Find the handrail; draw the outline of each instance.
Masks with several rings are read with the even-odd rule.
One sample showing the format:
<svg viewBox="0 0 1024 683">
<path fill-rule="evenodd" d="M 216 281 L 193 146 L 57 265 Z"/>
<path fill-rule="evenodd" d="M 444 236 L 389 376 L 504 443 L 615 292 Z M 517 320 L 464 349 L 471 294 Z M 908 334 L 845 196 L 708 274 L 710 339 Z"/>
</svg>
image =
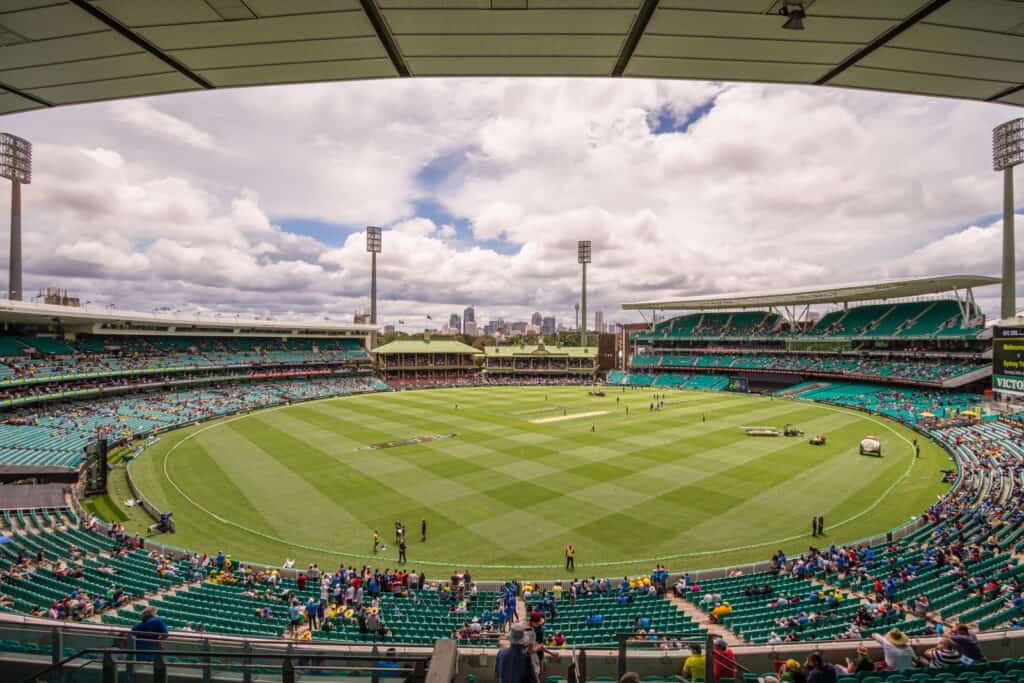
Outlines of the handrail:
<svg viewBox="0 0 1024 683">
<path fill-rule="evenodd" d="M 124 664 L 149 663 L 159 660 L 166 664 L 165 658 L 171 656 L 202 657 L 206 662 L 174 662 L 175 666 L 194 668 L 213 668 L 220 665 L 210 662 L 210 658 L 283 660 L 281 668 L 286 668 L 285 661 L 294 666 L 294 659 L 315 659 L 321 661 L 367 661 L 380 662 L 385 656 L 378 654 L 334 654 L 291 650 L 278 653 L 264 653 L 209 650 L 204 651 L 124 648 L 85 648 L 65 657 L 22 679 L 16 683 L 32 683 L 41 677 L 62 669 L 66 664 L 87 654 L 102 655 L 104 660 L 119 655 L 137 655 L 152 656 L 155 660 L 133 659 L 119 659 Z M 426 666 L 431 660 L 433 655 L 410 654 L 393 658 L 397 662 L 411 661 L 414 666 L 402 667 L 356 666 L 324 667 L 319 665 L 302 665 L 301 668 L 338 671 L 365 671 L 375 673 L 406 672 L 416 674 L 421 679 L 426 673 Z M 243 668 L 256 668 L 256 665 L 242 662 L 229 666 Z M 89 660 L 82 668 L 97 660 Z"/>
</svg>

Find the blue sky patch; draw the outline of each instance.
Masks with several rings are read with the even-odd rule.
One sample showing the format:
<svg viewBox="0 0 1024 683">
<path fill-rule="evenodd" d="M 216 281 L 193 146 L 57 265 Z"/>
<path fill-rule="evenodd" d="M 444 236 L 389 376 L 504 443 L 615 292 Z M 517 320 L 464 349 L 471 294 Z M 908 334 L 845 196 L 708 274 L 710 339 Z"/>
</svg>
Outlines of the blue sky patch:
<svg viewBox="0 0 1024 683">
<path fill-rule="evenodd" d="M 351 233 L 363 230 L 365 226 L 353 226 L 301 218 L 273 218 L 272 223 L 276 224 L 285 232 L 314 238 L 320 242 L 331 247 L 340 247 Z"/>
<path fill-rule="evenodd" d="M 688 112 L 686 117 L 681 120 L 677 118 L 668 106 L 664 106 L 656 112 L 652 133 L 656 135 L 687 132 L 691 126 L 707 115 L 715 106 L 716 98 L 712 97 Z"/>
</svg>

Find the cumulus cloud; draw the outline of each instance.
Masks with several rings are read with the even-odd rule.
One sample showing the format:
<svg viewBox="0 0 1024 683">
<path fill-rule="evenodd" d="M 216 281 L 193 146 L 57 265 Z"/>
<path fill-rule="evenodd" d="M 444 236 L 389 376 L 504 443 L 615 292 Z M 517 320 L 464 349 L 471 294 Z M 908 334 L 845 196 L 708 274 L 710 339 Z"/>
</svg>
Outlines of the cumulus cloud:
<svg viewBox="0 0 1024 683">
<path fill-rule="evenodd" d="M 630 80 L 435 80 L 275 87 L 185 94 L 8 116 L 7 128 L 36 142 L 36 181 L 24 191 L 26 279 L 30 287 L 60 284 L 99 302 L 117 300 L 124 306 L 311 313 L 341 318 L 366 305 L 370 277 L 363 225 L 386 226 L 379 266 L 382 320 L 436 318 L 475 303 L 482 318 L 525 319 L 534 309 L 571 321 L 580 283 L 574 242 L 593 240 L 590 305 L 611 320 L 632 319 L 617 308 L 623 301 L 782 287 L 920 273 L 998 270 L 999 226 L 979 219 L 999 209 L 1000 178 L 989 170 L 989 130 L 1008 115 L 997 105 L 799 87 Z M 305 220 L 336 226 L 339 238 L 329 244 L 292 226 Z"/>
</svg>

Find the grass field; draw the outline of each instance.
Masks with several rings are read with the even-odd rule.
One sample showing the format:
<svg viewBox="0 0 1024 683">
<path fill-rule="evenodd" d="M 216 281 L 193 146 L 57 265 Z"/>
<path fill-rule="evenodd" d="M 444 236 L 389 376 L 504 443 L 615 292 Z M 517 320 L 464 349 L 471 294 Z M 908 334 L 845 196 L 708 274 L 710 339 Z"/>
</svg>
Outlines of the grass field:
<svg viewBox="0 0 1024 683">
<path fill-rule="evenodd" d="M 658 560 L 673 569 L 690 569 L 763 560 L 778 548 L 806 549 L 811 515 L 825 515 L 828 542 L 854 540 L 899 525 L 920 512 L 943 491 L 938 470 L 949 465 L 945 451 L 922 438 L 922 458 L 913 458 L 912 432 L 888 420 L 827 406 L 725 393 L 670 392 L 664 410 L 650 412 L 651 392 L 610 388 L 606 397 L 589 397 L 584 387 L 492 387 L 364 395 L 307 403 L 209 423 L 166 435 L 130 467 L 138 486 L 161 510 L 173 510 L 179 533 L 160 539 L 180 547 L 230 552 L 236 559 L 279 564 L 287 557 L 305 563 L 394 565 L 393 524 L 399 518 L 410 528 L 409 564 L 437 576 L 455 567 L 472 567 L 479 578 L 561 577 L 564 544 L 575 543 L 579 573 L 613 575 L 648 571 Z M 789 424 L 828 436 L 828 446 L 813 447 L 803 438 L 746 437 L 740 426 Z M 378 450 L 363 447 L 381 442 L 452 432 L 453 438 Z M 858 442 L 866 433 L 879 435 L 886 458 L 859 457 Z M 374 557 L 370 536 L 376 527 L 389 548 Z M 539 423 L 546 418 L 601 411 L 607 414 Z M 428 520 L 428 542 L 419 542 L 420 519 Z"/>
</svg>

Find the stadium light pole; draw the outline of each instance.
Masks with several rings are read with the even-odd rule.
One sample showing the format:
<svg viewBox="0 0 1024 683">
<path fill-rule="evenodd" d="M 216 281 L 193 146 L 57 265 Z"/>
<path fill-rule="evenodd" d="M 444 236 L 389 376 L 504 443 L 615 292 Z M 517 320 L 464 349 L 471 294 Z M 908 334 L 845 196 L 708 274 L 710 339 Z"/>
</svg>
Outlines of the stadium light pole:
<svg viewBox="0 0 1024 683">
<path fill-rule="evenodd" d="M 590 240 L 582 240 L 578 242 L 578 262 L 582 267 L 582 309 L 581 324 L 579 327 L 581 335 L 581 346 L 587 348 L 587 307 L 586 278 L 587 264 L 591 262 L 591 246 L 592 244 Z"/>
<path fill-rule="evenodd" d="M 376 326 L 377 322 L 377 254 L 381 252 L 382 238 L 382 228 L 375 226 L 367 226 L 366 246 L 367 250 L 371 255 L 371 290 L 370 297 L 371 301 L 370 320 L 371 324 Z M 371 348 L 375 346 L 376 338 L 376 328 L 371 333 Z"/>
<path fill-rule="evenodd" d="M 1017 118 L 994 128 L 992 134 L 994 170 L 1003 172 L 1004 180 L 1004 196 L 1001 317 L 1005 319 L 1016 316 L 1014 199 L 1013 194 L 1013 168 L 1024 162 L 1024 118 Z"/>
<path fill-rule="evenodd" d="M 9 299 L 21 301 L 23 296 L 22 277 L 21 216 L 21 185 L 31 183 L 32 149 L 31 143 L 19 137 L 6 133 L 0 133 L 0 177 L 10 180 L 12 184 L 9 265 Z"/>
</svg>

